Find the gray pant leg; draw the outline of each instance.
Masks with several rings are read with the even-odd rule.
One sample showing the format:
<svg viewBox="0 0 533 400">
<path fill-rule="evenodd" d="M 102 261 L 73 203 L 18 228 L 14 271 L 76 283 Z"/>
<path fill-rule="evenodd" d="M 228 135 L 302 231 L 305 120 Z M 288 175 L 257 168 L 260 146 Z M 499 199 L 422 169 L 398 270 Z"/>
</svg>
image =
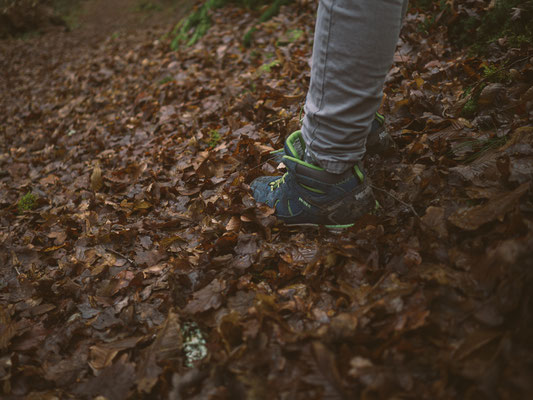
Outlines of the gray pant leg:
<svg viewBox="0 0 533 400">
<path fill-rule="evenodd" d="M 402 19 L 407 5 L 407 0 L 320 0 L 314 38 L 310 86 L 307 94 L 302 132 L 309 153 L 318 163 L 329 172 L 340 173 L 351 167 L 362 158 L 365 152 L 365 144 L 372 120 L 381 102 L 384 80 L 391 65 L 401 26 Z"/>
</svg>

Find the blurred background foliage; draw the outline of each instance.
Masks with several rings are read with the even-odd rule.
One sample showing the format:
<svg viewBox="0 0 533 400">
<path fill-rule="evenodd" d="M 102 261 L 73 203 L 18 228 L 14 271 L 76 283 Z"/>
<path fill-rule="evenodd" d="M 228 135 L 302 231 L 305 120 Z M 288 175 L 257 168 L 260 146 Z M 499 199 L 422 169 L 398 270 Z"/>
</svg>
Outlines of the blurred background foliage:
<svg viewBox="0 0 533 400">
<path fill-rule="evenodd" d="M 490 52 L 490 45 L 504 39 L 510 45 L 516 47 L 533 42 L 533 0 L 470 0 L 468 6 L 460 2 L 449 0 L 410 0 L 411 12 L 418 13 L 424 17 L 418 29 L 429 34 L 438 29 L 445 29 L 451 42 L 458 47 L 469 47 L 474 53 L 483 54 Z M 76 14 L 81 4 L 92 0 L 0 0 L 0 37 L 29 37 L 45 30 L 51 26 L 63 26 L 67 29 L 72 29 L 77 27 Z M 211 15 L 215 10 L 228 4 L 235 4 L 248 9 L 257 15 L 256 23 L 248 30 L 242 39 L 244 46 L 252 46 L 254 32 L 260 28 L 260 24 L 276 15 L 283 5 L 295 0 L 205 0 L 197 3 L 186 17 L 177 22 L 169 34 L 171 39 L 171 47 L 175 50 L 183 46 L 189 46 L 197 42 L 208 30 L 212 23 Z M 171 4 L 174 9 L 179 7 L 183 0 L 132 0 L 132 10 L 139 12 L 153 12 Z"/>
<path fill-rule="evenodd" d="M 425 14 L 425 21 L 420 25 L 419 29 L 430 33 L 437 29 L 446 29 L 450 40 L 456 47 L 470 47 L 475 54 L 485 54 L 490 52 L 490 46 L 503 38 L 512 47 L 518 47 L 533 42 L 533 0 L 474 0 L 469 2 L 468 7 L 460 2 L 448 0 L 411 0 L 410 5 L 413 11 Z"/>
</svg>

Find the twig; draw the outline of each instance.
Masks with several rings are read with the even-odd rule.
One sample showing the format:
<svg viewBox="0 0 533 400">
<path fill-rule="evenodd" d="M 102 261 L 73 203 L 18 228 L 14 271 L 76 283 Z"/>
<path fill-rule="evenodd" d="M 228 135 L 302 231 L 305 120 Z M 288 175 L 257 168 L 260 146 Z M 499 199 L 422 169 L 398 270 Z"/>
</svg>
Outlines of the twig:
<svg viewBox="0 0 533 400">
<path fill-rule="evenodd" d="M 271 157 L 267 159 L 263 162 L 254 167 L 250 168 L 250 172 L 251 171 L 255 169 L 259 168 L 271 161 L 275 160 L 276 157 L 274 156 L 272 157 Z"/>
<path fill-rule="evenodd" d="M 136 266 L 136 263 L 131 259 L 119 252 L 109 248 L 106 248 L 106 252 L 107 251 L 124 259 L 129 262 L 132 266 Z"/>
<path fill-rule="evenodd" d="M 373 185 L 370 185 L 372 188 L 380 191 L 387 194 L 388 195 L 401 204 L 405 206 L 411 210 L 414 215 L 418 218 L 420 218 L 419 214 L 416 211 L 412 205 L 405 202 L 400 199 L 388 191 L 384 189 L 377 187 Z"/>
</svg>

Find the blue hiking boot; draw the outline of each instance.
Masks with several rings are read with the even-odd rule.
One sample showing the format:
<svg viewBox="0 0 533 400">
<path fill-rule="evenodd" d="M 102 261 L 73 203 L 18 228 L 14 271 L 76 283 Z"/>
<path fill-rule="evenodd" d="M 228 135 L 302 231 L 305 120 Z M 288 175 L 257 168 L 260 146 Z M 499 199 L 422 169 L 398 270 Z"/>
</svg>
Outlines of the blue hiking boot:
<svg viewBox="0 0 533 400">
<path fill-rule="evenodd" d="M 256 179 L 250 184 L 255 201 L 264 203 L 271 207 L 275 208 L 277 217 L 289 225 L 306 225 L 317 226 L 321 225 L 331 229 L 341 229 L 353 226 L 357 219 L 373 210 L 376 203 L 367 178 L 357 165 L 342 174 L 329 173 L 322 168 L 304 161 L 305 144 L 300 131 L 296 131 L 287 138 L 284 148 L 283 162 L 288 170 L 283 176 L 264 176 Z"/>
<path fill-rule="evenodd" d="M 385 128 L 385 117 L 376 111 L 374 120 L 372 122 L 371 129 L 367 139 L 366 146 L 367 152 L 370 154 L 379 154 L 383 153 L 388 150 L 396 147 L 395 143 L 391 136 Z"/>
<path fill-rule="evenodd" d="M 366 142 L 366 149 L 368 154 L 381 154 L 388 150 L 396 147 L 395 143 L 391 136 L 386 130 L 384 125 L 385 117 L 379 113 L 376 112 L 375 117 L 372 122 L 371 129 Z M 283 162 L 283 157 L 285 154 L 285 148 L 275 150 L 270 153 L 272 157 L 271 160 L 279 163 Z"/>
</svg>

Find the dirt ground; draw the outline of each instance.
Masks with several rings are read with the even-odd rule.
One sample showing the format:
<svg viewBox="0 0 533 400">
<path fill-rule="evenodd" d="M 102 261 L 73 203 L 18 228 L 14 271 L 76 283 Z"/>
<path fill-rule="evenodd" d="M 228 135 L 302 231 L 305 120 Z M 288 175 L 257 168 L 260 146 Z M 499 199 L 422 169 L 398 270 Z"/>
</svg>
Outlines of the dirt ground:
<svg viewBox="0 0 533 400">
<path fill-rule="evenodd" d="M 76 13 L 79 26 L 72 32 L 86 40 L 101 40 L 105 37 L 114 34 L 131 34 L 137 31 L 149 29 L 167 28 L 181 19 L 191 9 L 195 2 L 190 0 L 84 0 L 80 8 Z"/>
</svg>

